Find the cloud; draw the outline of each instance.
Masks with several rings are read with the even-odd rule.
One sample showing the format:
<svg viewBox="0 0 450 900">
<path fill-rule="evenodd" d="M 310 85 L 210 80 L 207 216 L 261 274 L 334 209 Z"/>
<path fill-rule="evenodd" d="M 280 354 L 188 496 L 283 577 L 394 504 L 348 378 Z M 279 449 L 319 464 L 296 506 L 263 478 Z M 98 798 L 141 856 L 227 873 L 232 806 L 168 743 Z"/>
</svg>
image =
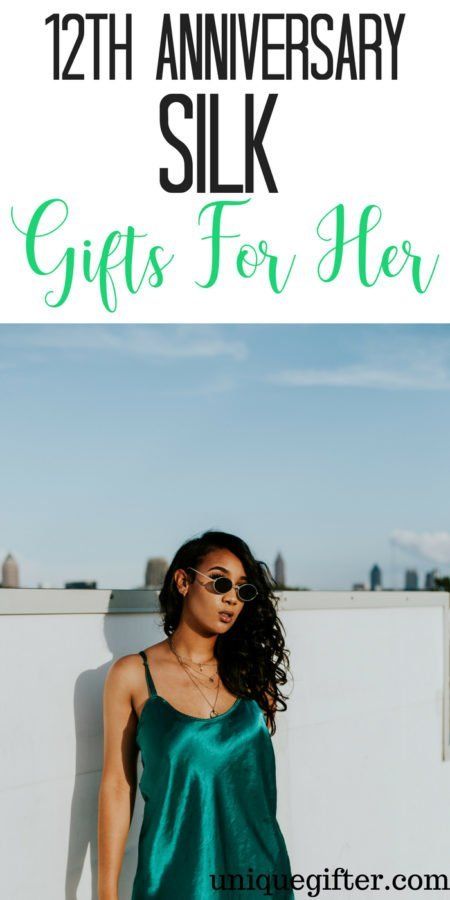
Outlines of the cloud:
<svg viewBox="0 0 450 900">
<path fill-rule="evenodd" d="M 434 370 L 422 371 L 402 370 L 375 368 L 363 365 L 352 365 L 332 369 L 322 368 L 296 369 L 284 370 L 269 377 L 270 382 L 279 386 L 294 387 L 336 387 L 371 388 L 388 390 L 409 389 L 450 390 L 450 374 L 438 372 Z"/>
<path fill-rule="evenodd" d="M 375 333 L 373 337 L 365 338 L 361 343 L 357 342 L 358 332 L 354 332 L 352 355 L 358 354 L 359 359 L 353 363 L 290 368 L 267 374 L 265 380 L 281 387 L 303 388 L 316 387 L 377 389 L 382 390 L 417 390 L 450 391 L 450 329 L 440 337 L 423 330 L 420 334 L 399 334 L 397 330 L 381 332 L 374 326 Z"/>
<path fill-rule="evenodd" d="M 6 329 L 0 335 L 0 345 L 5 349 L 15 346 L 26 353 L 26 359 L 30 362 L 40 361 L 45 357 L 36 355 L 36 351 L 56 350 L 76 355 L 90 353 L 111 353 L 142 359 L 213 359 L 221 357 L 230 357 L 237 362 L 247 357 L 247 346 L 243 340 L 228 339 L 217 327 L 206 325 L 140 325 L 105 326 L 97 325 L 46 326 L 40 325 L 32 328 Z"/>
<path fill-rule="evenodd" d="M 393 545 L 409 552 L 427 561 L 439 564 L 450 564 L 450 532 L 427 532 L 419 533 L 403 530 L 395 530 L 390 537 L 390 540 Z"/>
</svg>

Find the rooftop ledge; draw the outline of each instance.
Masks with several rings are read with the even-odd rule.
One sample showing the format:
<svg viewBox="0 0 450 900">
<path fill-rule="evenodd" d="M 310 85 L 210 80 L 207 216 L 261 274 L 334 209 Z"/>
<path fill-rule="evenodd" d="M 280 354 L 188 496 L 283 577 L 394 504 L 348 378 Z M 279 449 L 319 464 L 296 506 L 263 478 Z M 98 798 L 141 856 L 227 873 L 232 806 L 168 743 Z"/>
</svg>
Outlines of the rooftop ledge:
<svg viewBox="0 0 450 900">
<path fill-rule="evenodd" d="M 438 702 L 441 712 L 441 759 L 450 761 L 450 645 L 449 612 L 450 594 L 443 591 L 297 591 L 277 591 L 280 616 L 291 626 L 296 648 L 299 635 L 296 612 L 327 611 L 333 612 L 370 609 L 376 617 L 377 611 L 385 616 L 389 609 L 442 609 L 441 623 L 438 627 L 442 637 L 440 660 L 438 664 L 441 672 Z M 98 589 L 0 588 L 0 615 L 13 618 L 27 617 L 52 616 L 59 617 L 62 625 L 65 616 L 98 616 L 110 621 L 109 614 L 135 615 L 147 613 L 159 618 L 158 590 L 145 589 Z M 392 622 L 392 639 L 396 635 L 402 642 L 402 629 L 399 625 L 398 618 Z M 421 626 L 417 622 L 407 631 L 415 634 L 415 640 L 420 642 Z M 389 622 L 374 620 L 374 626 L 383 628 L 385 634 L 391 633 Z M 412 654 L 409 634 L 405 631 L 405 652 Z M 312 640 L 319 643 L 322 639 L 316 631 Z M 345 630 L 353 627 L 350 620 L 343 625 Z M 439 643 L 427 651 L 435 654 Z M 304 624 L 307 629 L 311 628 L 311 618 Z M 12 634 L 19 634 L 14 626 Z M 392 647 L 388 640 L 386 647 Z"/>
<path fill-rule="evenodd" d="M 98 589 L 0 588 L 0 615 L 41 615 L 130 613 L 159 612 L 158 591 L 147 589 Z M 378 608 L 401 607 L 441 607 L 448 612 L 450 601 L 450 595 L 443 591 L 311 591 L 282 591 L 277 593 L 280 611 L 326 609 Z"/>
</svg>

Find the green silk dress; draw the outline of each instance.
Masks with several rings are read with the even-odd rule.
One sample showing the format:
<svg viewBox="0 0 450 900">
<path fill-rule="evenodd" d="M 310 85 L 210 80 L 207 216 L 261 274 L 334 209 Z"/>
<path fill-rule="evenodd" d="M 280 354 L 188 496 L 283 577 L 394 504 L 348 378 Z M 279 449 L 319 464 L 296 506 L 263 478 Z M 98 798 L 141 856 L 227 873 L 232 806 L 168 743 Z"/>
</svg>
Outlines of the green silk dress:
<svg viewBox="0 0 450 900">
<path fill-rule="evenodd" d="M 238 698 L 229 709 L 213 718 L 194 717 L 177 710 L 156 691 L 145 651 L 141 651 L 149 694 L 139 717 L 136 739 L 143 765 L 139 788 L 144 800 L 144 814 L 139 838 L 138 859 L 131 900 L 247 900 L 255 898 L 275 897 L 279 900 L 293 900 L 290 864 L 286 845 L 276 818 L 276 778 L 275 755 L 262 710 L 254 699 Z"/>
</svg>

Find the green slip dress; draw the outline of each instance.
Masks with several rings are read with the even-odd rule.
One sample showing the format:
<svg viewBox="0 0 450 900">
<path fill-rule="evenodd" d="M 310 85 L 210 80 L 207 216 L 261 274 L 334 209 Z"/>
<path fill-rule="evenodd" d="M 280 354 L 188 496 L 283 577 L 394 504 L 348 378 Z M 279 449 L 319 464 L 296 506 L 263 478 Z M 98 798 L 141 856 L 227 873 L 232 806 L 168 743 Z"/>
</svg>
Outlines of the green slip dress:
<svg viewBox="0 0 450 900">
<path fill-rule="evenodd" d="M 276 778 L 275 755 L 262 710 L 254 699 L 238 698 L 229 709 L 213 718 L 193 717 L 176 709 L 156 691 L 145 651 L 141 651 L 149 694 L 138 721 L 136 739 L 141 755 L 143 769 L 139 787 L 144 800 L 144 814 L 139 838 L 138 859 L 131 900 L 261 900 L 268 896 L 283 900 L 293 900 L 290 864 L 286 845 L 276 817 Z"/>
</svg>

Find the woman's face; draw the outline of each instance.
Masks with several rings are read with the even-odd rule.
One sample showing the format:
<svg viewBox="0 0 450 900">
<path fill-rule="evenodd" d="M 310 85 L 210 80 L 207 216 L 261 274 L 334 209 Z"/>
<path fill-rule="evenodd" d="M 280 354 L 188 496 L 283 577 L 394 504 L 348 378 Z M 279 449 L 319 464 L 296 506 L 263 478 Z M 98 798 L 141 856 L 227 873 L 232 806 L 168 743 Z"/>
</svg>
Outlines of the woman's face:
<svg viewBox="0 0 450 900">
<path fill-rule="evenodd" d="M 179 569 L 174 573 L 174 579 L 180 592 L 184 596 L 182 617 L 186 622 L 203 630 L 209 634 L 218 634 L 225 633 L 231 629 L 245 604 L 239 599 L 233 586 L 226 594 L 220 595 L 215 592 L 211 577 L 224 576 L 230 578 L 233 585 L 243 584 L 248 582 L 244 567 L 239 558 L 226 549 L 209 551 L 195 567 L 196 573 Z M 189 575 L 196 578 L 191 582 L 188 577 Z"/>
</svg>

